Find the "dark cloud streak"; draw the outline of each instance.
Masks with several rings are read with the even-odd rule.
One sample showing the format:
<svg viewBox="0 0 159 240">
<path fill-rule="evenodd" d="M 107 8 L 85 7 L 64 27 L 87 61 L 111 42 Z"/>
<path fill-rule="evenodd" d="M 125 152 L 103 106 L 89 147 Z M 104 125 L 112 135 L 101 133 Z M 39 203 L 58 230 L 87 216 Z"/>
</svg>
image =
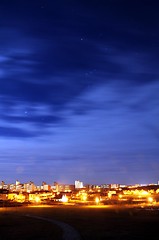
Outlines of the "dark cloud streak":
<svg viewBox="0 0 159 240">
<path fill-rule="evenodd" d="M 1 125 L 0 130 L 0 135 L 1 137 L 10 138 L 10 137 L 13 138 L 27 138 L 34 137 L 37 135 L 35 134 L 31 131 L 28 131 L 23 129 L 12 127 L 2 127 Z"/>
</svg>

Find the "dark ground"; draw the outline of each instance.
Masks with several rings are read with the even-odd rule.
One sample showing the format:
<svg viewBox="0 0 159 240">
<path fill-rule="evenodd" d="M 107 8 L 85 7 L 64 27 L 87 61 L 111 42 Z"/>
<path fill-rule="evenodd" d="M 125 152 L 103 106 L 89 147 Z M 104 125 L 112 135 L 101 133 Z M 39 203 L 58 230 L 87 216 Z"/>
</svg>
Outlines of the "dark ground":
<svg viewBox="0 0 159 240">
<path fill-rule="evenodd" d="M 13 240 L 26 239 L 24 240 L 33 239 L 47 239 L 45 240 L 55 239 L 59 240 L 62 239 L 62 231 L 54 224 L 37 219 L 34 219 L 26 217 L 27 214 L 32 215 L 39 216 L 64 222 L 75 228 L 80 234 L 83 240 L 106 240 L 104 239 L 113 240 L 138 240 L 150 238 L 154 240 L 158 240 L 159 216 L 159 208 L 147 207 L 143 208 L 139 207 L 109 206 L 98 207 L 78 206 L 64 206 L 43 207 L 26 207 L 6 208 L 0 209 L 0 239 Z"/>
</svg>

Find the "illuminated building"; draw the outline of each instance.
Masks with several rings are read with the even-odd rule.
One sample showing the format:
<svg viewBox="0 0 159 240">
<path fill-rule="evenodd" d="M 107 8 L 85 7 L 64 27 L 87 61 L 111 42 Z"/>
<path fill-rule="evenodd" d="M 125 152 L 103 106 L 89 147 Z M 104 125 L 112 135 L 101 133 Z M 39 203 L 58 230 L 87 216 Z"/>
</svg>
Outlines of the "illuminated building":
<svg viewBox="0 0 159 240">
<path fill-rule="evenodd" d="M 32 192 L 36 190 L 36 187 L 33 182 L 30 181 L 29 183 L 25 183 L 24 186 L 24 190 L 27 192 Z"/>
<path fill-rule="evenodd" d="M 75 189 L 83 188 L 83 182 L 82 182 L 78 180 L 76 180 L 75 183 Z"/>
</svg>

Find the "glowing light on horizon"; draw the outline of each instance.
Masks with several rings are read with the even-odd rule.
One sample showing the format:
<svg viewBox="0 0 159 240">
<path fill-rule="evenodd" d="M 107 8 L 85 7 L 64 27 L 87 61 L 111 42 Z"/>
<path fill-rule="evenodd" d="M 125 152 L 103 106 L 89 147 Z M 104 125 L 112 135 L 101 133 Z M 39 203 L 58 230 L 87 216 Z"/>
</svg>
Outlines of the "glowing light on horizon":
<svg viewBox="0 0 159 240">
<path fill-rule="evenodd" d="M 96 204 L 99 204 L 100 200 L 97 196 L 95 199 Z"/>
<path fill-rule="evenodd" d="M 68 202 L 68 197 L 65 195 L 63 195 L 61 201 L 64 203 Z"/>
<path fill-rule="evenodd" d="M 40 203 L 40 201 L 41 201 L 39 196 L 37 196 L 36 195 L 35 200 L 36 203 Z"/>
<path fill-rule="evenodd" d="M 153 202 L 153 198 L 152 197 L 148 197 L 148 202 L 152 203 Z"/>
</svg>

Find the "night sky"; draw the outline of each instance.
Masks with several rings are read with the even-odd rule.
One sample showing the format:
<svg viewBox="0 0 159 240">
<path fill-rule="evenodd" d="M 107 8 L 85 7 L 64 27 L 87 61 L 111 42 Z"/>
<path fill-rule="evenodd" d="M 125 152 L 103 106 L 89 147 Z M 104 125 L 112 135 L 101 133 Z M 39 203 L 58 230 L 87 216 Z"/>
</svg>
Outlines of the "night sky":
<svg viewBox="0 0 159 240">
<path fill-rule="evenodd" d="M 159 13 L 159 3 L 155 0 L 129 0 L 71 0 L 0 0 L 0 180 L 10 184 L 18 180 L 23 183 L 31 181 L 38 185 L 44 181 L 51 185 L 55 180 L 60 183 L 73 184 L 76 179 L 88 184 L 121 183 L 119 184 L 156 183 L 159 179 Z"/>
</svg>

